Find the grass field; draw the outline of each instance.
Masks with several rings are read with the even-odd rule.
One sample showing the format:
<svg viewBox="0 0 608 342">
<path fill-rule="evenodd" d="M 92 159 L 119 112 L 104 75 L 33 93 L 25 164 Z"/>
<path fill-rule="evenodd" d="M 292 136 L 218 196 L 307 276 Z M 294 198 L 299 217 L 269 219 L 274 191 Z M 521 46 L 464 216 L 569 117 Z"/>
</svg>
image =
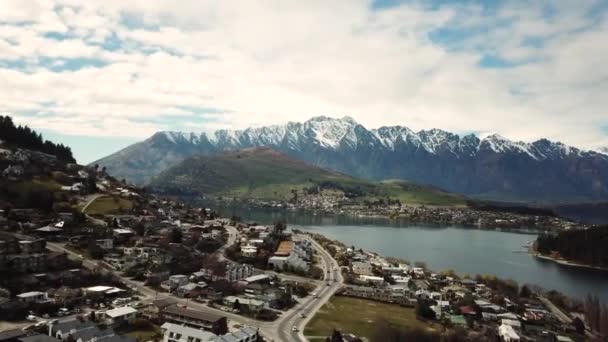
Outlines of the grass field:
<svg viewBox="0 0 608 342">
<path fill-rule="evenodd" d="M 85 213 L 91 215 L 102 215 L 107 214 L 118 213 L 129 210 L 133 207 L 133 203 L 131 201 L 116 197 L 104 196 L 98 198 L 89 205 Z"/>
<path fill-rule="evenodd" d="M 386 320 L 389 324 L 404 330 L 411 329 L 433 329 L 427 324 L 416 319 L 415 310 L 412 308 L 407 308 L 396 305 L 380 303 L 362 299 L 338 296 L 334 296 L 327 304 L 322 307 L 305 328 L 304 335 L 313 337 L 328 336 L 332 334 L 333 328 L 345 333 L 351 333 L 361 337 L 366 337 L 369 339 L 373 338 L 375 325 L 380 320 Z"/>
</svg>

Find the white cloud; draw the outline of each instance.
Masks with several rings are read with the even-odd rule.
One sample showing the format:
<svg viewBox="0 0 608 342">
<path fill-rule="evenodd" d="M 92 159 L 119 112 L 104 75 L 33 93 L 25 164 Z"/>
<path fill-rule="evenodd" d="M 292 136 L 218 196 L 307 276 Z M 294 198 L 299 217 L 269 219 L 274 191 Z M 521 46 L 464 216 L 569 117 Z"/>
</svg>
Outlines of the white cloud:
<svg viewBox="0 0 608 342">
<path fill-rule="evenodd" d="M 351 116 L 369 127 L 398 124 L 416 129 L 441 128 L 458 132 L 497 132 L 510 138 L 528 140 L 546 137 L 589 148 L 608 143 L 601 126 L 608 124 L 605 113 L 608 70 L 602 65 L 608 58 L 608 20 L 599 14 L 592 20 L 587 13 L 597 2 L 554 2 L 554 14 L 548 17 L 540 5 L 533 7 L 512 2 L 492 13 L 473 5 L 445 5 L 433 10 L 415 2 L 375 11 L 367 1 L 315 1 L 299 2 L 271 1 L 234 3 L 222 1 L 98 1 L 54 0 L 25 2 L 12 0 L 3 7 L 4 24 L 0 28 L 0 97 L 5 109 L 34 126 L 77 135 L 113 135 L 145 137 L 158 129 L 208 130 L 223 127 L 239 127 L 305 120 L 314 115 Z M 483 68 L 478 63 L 486 53 L 517 65 L 509 68 Z M 66 71 L 70 59 L 89 58 L 104 63 Z M 215 108 L 223 114 L 197 116 L 187 108 Z M 430 37 L 437 30 L 459 30 L 457 38 L 439 36 L 440 42 Z M 65 33 L 68 38 L 59 40 L 44 35 L 50 32 Z M 19 68 L 2 64 L 2 60 L 27 64 Z M 523 44 L 531 38 L 540 44 Z M 39 112 L 45 116 L 27 116 Z"/>
</svg>

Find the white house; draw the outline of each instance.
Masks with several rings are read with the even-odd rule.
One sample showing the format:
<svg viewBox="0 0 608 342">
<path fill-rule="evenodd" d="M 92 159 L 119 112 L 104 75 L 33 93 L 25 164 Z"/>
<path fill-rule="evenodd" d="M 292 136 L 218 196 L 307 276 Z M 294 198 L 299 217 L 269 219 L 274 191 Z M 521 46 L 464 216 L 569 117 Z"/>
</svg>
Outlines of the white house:
<svg viewBox="0 0 608 342">
<path fill-rule="evenodd" d="M 510 325 L 502 324 L 502 325 L 498 327 L 498 334 L 503 342 L 511 342 L 520 341 L 520 337 Z"/>
<path fill-rule="evenodd" d="M 380 285 L 384 284 L 384 278 L 375 276 L 360 275 L 359 279 L 365 282 L 371 283 L 373 284 Z"/>
<path fill-rule="evenodd" d="M 27 292 L 17 295 L 17 297 L 20 302 L 28 303 L 37 302 L 35 303 L 45 302 L 49 301 L 47 293 L 38 291 L 33 291 L 31 292 Z"/>
<path fill-rule="evenodd" d="M 170 323 L 164 323 L 161 327 L 164 334 L 163 338 L 163 342 L 203 342 L 214 341 L 218 336 L 210 332 L 199 329 L 193 328 L 187 326 Z"/>
<path fill-rule="evenodd" d="M 353 262 L 352 265 L 352 272 L 358 275 L 365 275 L 369 276 L 373 275 L 371 263 L 367 262 Z"/>
<path fill-rule="evenodd" d="M 109 323 L 116 323 L 122 321 L 127 321 L 136 318 L 137 310 L 129 306 L 120 307 L 105 312 L 106 318 Z"/>
</svg>

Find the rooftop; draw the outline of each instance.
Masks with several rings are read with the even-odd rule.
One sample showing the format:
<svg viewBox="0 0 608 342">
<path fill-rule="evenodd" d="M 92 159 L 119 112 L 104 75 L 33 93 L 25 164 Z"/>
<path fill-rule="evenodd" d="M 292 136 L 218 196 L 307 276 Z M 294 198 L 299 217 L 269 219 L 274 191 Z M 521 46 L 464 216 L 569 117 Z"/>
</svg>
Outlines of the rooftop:
<svg viewBox="0 0 608 342">
<path fill-rule="evenodd" d="M 123 306 L 125 307 L 121 307 L 106 311 L 106 315 L 112 318 L 115 318 L 135 313 L 137 312 L 137 310 L 133 308 L 128 306 Z"/>
<path fill-rule="evenodd" d="M 216 322 L 224 318 L 223 316 L 191 309 L 183 308 L 179 307 L 175 305 L 171 305 L 163 308 L 163 313 L 183 316 L 192 319 L 209 322 Z"/>
</svg>

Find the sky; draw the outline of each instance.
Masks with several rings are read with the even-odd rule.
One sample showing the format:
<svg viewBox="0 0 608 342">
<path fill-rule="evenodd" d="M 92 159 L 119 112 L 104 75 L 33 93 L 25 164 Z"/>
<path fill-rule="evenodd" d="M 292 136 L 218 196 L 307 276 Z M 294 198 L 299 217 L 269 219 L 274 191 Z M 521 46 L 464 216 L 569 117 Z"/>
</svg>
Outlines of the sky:
<svg viewBox="0 0 608 342">
<path fill-rule="evenodd" d="M 415 130 L 438 128 L 457 133 L 499 134 L 514 140 L 532 141 L 543 137 L 590 150 L 608 145 L 608 0 L 497 1 L 295 0 L 226 1 L 184 0 L 1 0 L 0 40 L 0 113 L 12 115 L 16 122 L 32 126 L 51 139 L 69 144 L 79 162 L 88 163 L 162 130 L 209 132 L 222 128 L 240 128 L 306 120 L 313 116 L 352 117 L 368 128 L 399 124 Z"/>
</svg>

